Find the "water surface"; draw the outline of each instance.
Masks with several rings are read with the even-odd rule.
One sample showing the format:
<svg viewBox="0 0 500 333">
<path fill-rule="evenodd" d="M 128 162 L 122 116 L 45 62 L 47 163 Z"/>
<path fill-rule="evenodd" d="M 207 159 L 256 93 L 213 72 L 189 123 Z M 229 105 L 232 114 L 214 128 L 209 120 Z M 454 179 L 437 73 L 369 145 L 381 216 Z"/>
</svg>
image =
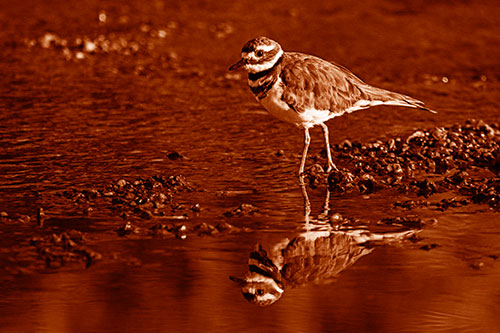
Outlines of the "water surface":
<svg viewBox="0 0 500 333">
<path fill-rule="evenodd" d="M 352 194 L 330 196 L 327 217 L 321 216 L 327 188 L 307 189 L 311 205 L 311 222 L 333 219 L 335 214 L 359 220 L 355 226 L 373 234 L 402 231 L 394 226 L 380 227 L 375 223 L 383 218 L 413 215 L 433 223 L 425 224 L 415 239 L 375 243 L 353 263 L 333 276 L 324 273 L 316 281 L 286 289 L 278 302 L 264 308 L 247 302 L 230 276 L 243 277 L 248 270 L 249 255 L 259 243 L 269 251 L 306 233 L 304 198 L 296 178 L 303 136 L 302 131 L 272 118 L 253 100 L 243 74 L 228 73 L 226 68 L 238 58 L 241 44 L 260 34 L 279 40 L 285 49 L 309 52 L 346 65 L 369 83 L 415 96 L 440 113 L 436 116 L 411 110 L 379 107 L 329 121 L 332 144 L 348 139 L 368 142 L 411 134 L 415 130 L 460 123 L 472 117 L 498 123 L 500 70 L 498 66 L 500 6 L 495 2 L 456 2 L 368 1 L 327 5 L 313 3 L 193 2 L 153 2 L 146 4 L 131 2 L 3 2 L 0 19 L 0 210 L 15 218 L 0 224 L 0 328 L 6 331 L 288 331 L 309 332 L 342 331 L 493 331 L 500 325 L 499 213 L 482 204 L 446 210 L 418 209 L 410 212 L 394 209 L 392 203 L 406 196 L 388 191 L 367 196 Z M 241 231 L 213 236 L 188 235 L 187 239 L 154 237 L 143 234 L 120 237 L 115 231 L 125 222 L 109 205 L 96 205 L 90 213 L 57 195 L 67 190 L 102 188 L 117 181 L 180 174 L 193 184 L 195 191 L 174 194 L 175 201 L 188 207 L 198 203 L 202 211 L 188 213 L 187 225 L 229 223 Z M 103 256 L 88 268 L 80 261 L 55 268 L 47 268 L 29 241 L 35 236 L 74 231 L 83 233 L 87 246 Z M 222 215 L 243 203 L 252 204 L 259 212 L 235 218 Z M 318 155 L 323 146 L 320 129 L 313 129 L 311 155 Z M 42 206 L 47 216 L 44 227 L 36 226 L 36 210 Z M 147 229 L 158 221 L 133 220 L 134 224 Z M 351 244 L 350 249 L 360 250 L 363 245 Z M 184 158 L 168 158 L 174 151 Z"/>
</svg>

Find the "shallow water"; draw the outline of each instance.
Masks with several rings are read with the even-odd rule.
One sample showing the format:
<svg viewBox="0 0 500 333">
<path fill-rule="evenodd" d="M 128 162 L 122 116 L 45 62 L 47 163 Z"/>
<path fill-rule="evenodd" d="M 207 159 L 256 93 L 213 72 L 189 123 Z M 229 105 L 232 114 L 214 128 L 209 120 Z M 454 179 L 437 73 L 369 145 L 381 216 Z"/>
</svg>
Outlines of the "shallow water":
<svg viewBox="0 0 500 333">
<path fill-rule="evenodd" d="M 226 72 L 246 40 L 261 34 L 275 38 L 287 49 L 313 53 L 346 65 L 369 83 L 410 94 L 440 112 L 437 116 L 399 108 L 376 108 L 329 121 L 332 144 L 347 139 L 369 142 L 412 133 L 416 129 L 444 126 L 475 118 L 498 123 L 500 70 L 498 66 L 500 6 L 494 2 L 367 2 L 324 5 L 311 3 L 153 2 L 149 4 L 108 2 L 4 2 L 0 17 L 0 209 L 15 219 L 0 224 L 0 329 L 7 331 L 305 331 L 494 331 L 500 323 L 499 213 L 484 205 L 471 205 L 442 211 L 420 208 L 408 212 L 391 207 L 394 201 L 406 199 L 406 195 L 386 191 L 366 196 L 356 194 L 330 195 L 328 217 L 334 219 L 335 214 L 358 219 L 356 227 L 375 235 L 402 232 L 401 227 L 376 225 L 382 218 L 415 215 L 427 222 L 414 239 L 375 242 L 368 247 L 350 242 L 347 250 L 369 249 L 347 267 L 321 275 L 315 280 L 285 289 L 279 301 L 265 308 L 247 302 L 230 276 L 243 277 L 248 270 L 249 255 L 259 243 L 271 254 L 273 248 L 306 234 L 304 198 L 296 177 L 303 136 L 302 131 L 272 118 L 253 100 L 243 75 Z M 154 237 L 140 233 L 121 237 L 115 232 L 125 221 L 108 205 L 96 202 L 91 212 L 57 195 L 66 190 L 101 188 L 119 180 L 183 174 L 195 190 L 176 193 L 172 199 L 188 208 L 198 203 L 202 211 L 181 210 L 186 225 L 230 223 L 241 231 L 213 236 L 188 235 L 186 239 Z M 83 262 L 69 262 L 61 267 L 47 268 L 30 242 L 34 236 L 80 230 L 88 247 L 103 256 L 87 268 Z M 325 228 L 323 212 L 326 188 L 306 189 L 311 203 L 311 221 Z M 244 203 L 256 206 L 258 213 L 227 218 L 222 214 Z M 320 129 L 312 129 L 311 156 L 318 155 L 322 145 Z M 36 226 L 36 210 L 42 206 L 47 217 L 43 227 Z M 157 221 L 131 219 L 134 224 L 146 230 Z M 322 237 L 348 231 L 345 226 L 339 230 L 330 230 Z M 175 151 L 184 158 L 168 158 Z"/>
</svg>

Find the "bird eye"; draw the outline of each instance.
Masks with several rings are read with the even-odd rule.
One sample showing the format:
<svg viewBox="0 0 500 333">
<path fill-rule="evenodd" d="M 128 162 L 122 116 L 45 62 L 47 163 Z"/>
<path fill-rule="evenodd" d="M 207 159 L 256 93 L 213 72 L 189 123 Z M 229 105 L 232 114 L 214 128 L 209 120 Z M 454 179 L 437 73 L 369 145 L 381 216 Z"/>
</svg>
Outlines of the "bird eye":
<svg viewBox="0 0 500 333">
<path fill-rule="evenodd" d="M 264 290 L 262 289 L 258 289 L 256 292 L 257 295 L 262 296 L 264 294 Z"/>
<path fill-rule="evenodd" d="M 256 55 L 259 57 L 263 56 L 263 52 L 264 53 L 262 50 L 258 50 L 257 52 L 256 50 Z"/>
</svg>

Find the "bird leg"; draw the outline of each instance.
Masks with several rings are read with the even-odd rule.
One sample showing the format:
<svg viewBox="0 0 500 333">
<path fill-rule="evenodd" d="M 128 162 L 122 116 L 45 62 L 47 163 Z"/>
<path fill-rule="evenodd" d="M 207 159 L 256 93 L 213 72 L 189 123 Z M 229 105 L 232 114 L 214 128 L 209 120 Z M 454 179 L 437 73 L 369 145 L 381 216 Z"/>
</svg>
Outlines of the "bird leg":
<svg viewBox="0 0 500 333">
<path fill-rule="evenodd" d="M 328 214 L 330 210 L 329 206 L 330 198 L 330 192 L 327 186 L 324 204 L 323 205 L 323 212 L 317 217 L 321 220 L 326 221 L 328 220 Z"/>
<path fill-rule="evenodd" d="M 302 192 L 302 193 L 304 200 L 304 213 L 305 221 L 306 225 L 308 225 L 310 220 L 311 206 L 309 198 L 307 192 L 306 186 L 303 184 L 300 185 Z"/>
<path fill-rule="evenodd" d="M 338 169 L 334 163 L 333 164 L 330 148 L 329 137 L 329 133 L 327 125 L 323 123 L 320 124 L 322 127 L 325 139 L 326 149 L 327 154 L 328 166 L 326 172 L 328 173 L 333 170 L 331 169 L 338 171 Z"/>
<path fill-rule="evenodd" d="M 304 174 L 305 164 L 309 145 L 310 143 L 310 137 L 309 130 L 306 126 L 305 131 L 305 138 L 302 156 L 301 162 L 299 170 L 299 182 L 302 186 L 304 183 L 304 178 L 303 180 Z"/>
</svg>

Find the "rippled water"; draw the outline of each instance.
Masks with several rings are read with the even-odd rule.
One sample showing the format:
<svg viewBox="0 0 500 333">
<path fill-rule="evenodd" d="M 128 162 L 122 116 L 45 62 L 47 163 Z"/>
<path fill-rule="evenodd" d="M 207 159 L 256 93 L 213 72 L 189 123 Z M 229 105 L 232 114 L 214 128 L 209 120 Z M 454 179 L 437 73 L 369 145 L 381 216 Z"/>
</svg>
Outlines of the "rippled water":
<svg viewBox="0 0 500 333">
<path fill-rule="evenodd" d="M 414 129 L 448 125 L 474 117 L 498 123 L 500 69 L 497 65 L 500 7 L 495 3 L 370 2 L 329 5 L 294 3 L 170 2 L 154 1 L 149 4 L 108 2 L 4 3 L 1 14 L 0 87 L 0 210 L 14 217 L 30 216 L 32 221 L 0 223 L 0 328 L 5 331 L 287 331 L 310 332 L 339 331 L 495 331 L 499 325 L 500 300 L 499 275 L 500 238 L 499 213 L 477 204 L 442 212 L 426 209 L 404 212 L 392 208 L 392 202 L 403 199 L 402 194 L 385 192 L 366 196 L 354 194 L 328 197 L 330 211 L 322 217 L 326 188 L 307 189 L 312 208 L 310 219 L 322 228 L 307 231 L 303 193 L 296 178 L 303 132 L 268 116 L 253 100 L 243 75 L 228 74 L 226 68 L 237 59 L 242 42 L 262 33 L 278 40 L 287 48 L 313 53 L 345 64 L 368 82 L 413 95 L 441 112 L 436 116 L 398 108 L 376 108 L 329 121 L 333 144 L 348 138 L 367 142 L 411 133 Z M 174 199 L 184 205 L 200 204 L 200 214 L 189 213 L 187 224 L 228 222 L 247 231 L 213 236 L 189 235 L 186 239 L 133 236 L 120 237 L 115 231 L 124 220 L 104 206 L 85 216 L 72 202 L 61 204 L 56 194 L 72 188 L 101 188 L 116 181 L 182 173 L 194 186 L 196 191 L 177 193 Z M 278 302 L 264 308 L 247 302 L 231 276 L 242 278 L 248 271 L 249 256 L 258 243 L 270 253 L 289 244 L 302 244 L 318 255 L 297 257 L 322 271 L 314 281 L 289 282 Z M 83 231 L 89 247 L 102 254 L 102 259 L 87 268 L 79 262 L 57 268 L 26 269 L 38 259 L 29 239 L 39 234 L 73 230 Z M 324 221 L 337 215 L 359 219 L 355 229 L 364 231 L 372 237 L 403 232 L 400 227 L 375 225 L 382 218 L 413 214 L 429 222 L 413 239 L 390 237 L 366 247 L 350 235 L 351 228 L 325 231 Z M 227 218 L 222 214 L 244 202 L 259 208 L 256 215 Z M 312 129 L 312 156 L 322 149 L 320 129 Z M 48 217 L 44 229 L 36 226 L 36 208 L 43 207 Z M 324 266 L 319 255 L 337 257 L 337 265 Z M 329 245 L 319 248 L 306 240 L 316 237 Z M 182 160 L 167 157 L 173 151 L 183 156 Z M 89 42 L 101 47 L 95 51 Z"/>
</svg>

